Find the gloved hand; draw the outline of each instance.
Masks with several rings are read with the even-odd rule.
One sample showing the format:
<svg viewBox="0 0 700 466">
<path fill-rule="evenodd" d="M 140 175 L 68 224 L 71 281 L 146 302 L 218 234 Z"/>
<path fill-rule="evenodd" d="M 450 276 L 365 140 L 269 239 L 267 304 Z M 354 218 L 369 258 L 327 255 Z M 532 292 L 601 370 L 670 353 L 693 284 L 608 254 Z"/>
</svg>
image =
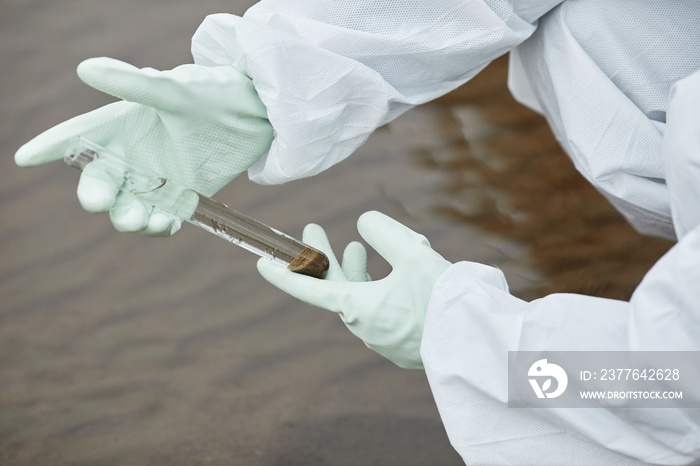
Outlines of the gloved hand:
<svg viewBox="0 0 700 466">
<path fill-rule="evenodd" d="M 205 67 L 197 65 L 183 65 L 167 72 L 149 68 L 139 69 L 125 63 L 107 58 L 94 58 L 82 62 L 78 68 L 78 76 L 88 85 L 123 100 L 71 119 L 44 132 L 20 148 L 14 157 L 19 166 L 35 166 L 61 159 L 73 139 L 80 135 L 102 146 L 124 155 L 127 162 L 159 177 L 165 178 L 206 195 L 212 195 L 258 160 L 269 148 L 273 138 L 265 107 L 259 99 L 251 81 L 245 74 L 233 66 Z M 142 203 L 132 194 L 118 191 L 122 181 L 96 160 L 88 165 L 80 178 L 78 196 L 82 206 L 90 212 L 110 211 L 111 220 L 119 231 L 139 231 L 152 235 L 167 235 L 179 230 L 180 220 Z"/>
<path fill-rule="evenodd" d="M 420 352 L 420 347 L 425 316 L 433 287 L 438 278 L 451 264 L 431 248 L 427 239 L 381 213 L 371 210 L 358 219 L 358 231 L 365 240 L 391 264 L 392 272 L 382 280 L 370 281 L 366 273 L 366 252 L 359 243 L 351 243 L 346 249 L 341 267 L 331 249 L 324 231 L 317 225 L 308 225 L 304 232 L 303 241 L 321 250 L 329 257 L 330 267 L 325 279 L 321 280 L 294 273 L 266 259 L 258 260 L 258 270 L 266 280 L 287 293 L 305 302 L 337 313 L 351 332 L 361 339 L 369 347 L 401 367 L 415 369 L 423 368 Z"/>
</svg>

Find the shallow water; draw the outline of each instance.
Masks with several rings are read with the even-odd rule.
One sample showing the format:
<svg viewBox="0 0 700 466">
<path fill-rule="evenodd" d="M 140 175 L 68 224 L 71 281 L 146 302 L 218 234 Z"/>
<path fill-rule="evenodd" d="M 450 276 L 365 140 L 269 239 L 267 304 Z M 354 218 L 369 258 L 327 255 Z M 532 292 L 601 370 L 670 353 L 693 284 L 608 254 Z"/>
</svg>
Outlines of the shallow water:
<svg viewBox="0 0 700 466">
<path fill-rule="evenodd" d="M 11 155 L 23 142 L 56 123 L 112 100 L 79 82 L 73 69 L 83 58 L 104 55 L 163 70 L 189 61 L 189 38 L 208 12 L 244 12 L 247 2 L 214 1 L 88 2 L 72 0 L 57 3 L 5 0 L 0 21 L 1 53 L 7 66 L 1 75 L 0 140 L 6 152 L 0 160 L 3 257 L 0 274 L 0 464 L 208 464 L 284 465 L 305 464 L 463 464 L 448 443 L 423 372 L 401 370 L 364 347 L 333 314 L 303 305 L 268 285 L 255 271 L 255 256 L 188 225 L 170 240 L 115 233 L 106 217 L 85 213 L 74 198 L 78 174 L 58 163 L 30 170 L 15 168 Z M 275 187 L 260 187 L 241 177 L 214 197 L 297 238 L 308 221 L 323 224 L 337 250 L 358 237 L 354 222 L 363 211 L 377 208 L 427 236 L 438 251 L 452 261 L 467 259 L 498 265 L 507 274 L 513 293 L 527 300 L 551 291 L 578 291 L 624 297 L 668 244 L 644 240 L 635 247 L 649 252 L 634 266 L 608 234 L 590 236 L 595 227 L 577 224 L 582 204 L 561 201 L 556 216 L 518 201 L 524 191 L 538 206 L 537 192 L 508 171 L 515 153 L 553 156 L 559 174 L 576 179 L 541 118 L 513 103 L 504 86 L 504 60 L 499 60 L 474 81 L 450 96 L 410 112 L 378 131 L 352 158 L 316 177 Z M 566 197 L 579 199 L 597 214 L 587 218 L 615 225 L 615 237 L 638 238 L 598 195 L 582 188 Z M 567 234 L 547 225 L 571 223 L 590 234 L 580 242 L 553 241 Z M 378 278 L 389 268 L 372 253 L 369 271 Z M 579 253 L 589 259 L 566 260 L 584 244 L 597 246 Z M 629 271 L 619 286 L 609 287 L 620 270 Z M 610 273 L 592 276 L 585 267 L 601 267 Z M 548 259 L 541 251 L 560 251 Z M 545 194 L 562 187 L 553 182 Z M 573 279 L 558 280 L 567 272 Z"/>
</svg>

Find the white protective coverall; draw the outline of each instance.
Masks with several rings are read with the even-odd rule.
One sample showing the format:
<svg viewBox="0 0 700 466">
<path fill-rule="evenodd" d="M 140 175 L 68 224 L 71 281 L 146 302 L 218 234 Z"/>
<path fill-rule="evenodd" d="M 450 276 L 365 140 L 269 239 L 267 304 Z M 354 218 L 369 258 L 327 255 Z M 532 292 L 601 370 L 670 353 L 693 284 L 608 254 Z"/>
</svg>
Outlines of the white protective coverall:
<svg viewBox="0 0 700 466">
<path fill-rule="evenodd" d="M 271 149 L 249 171 L 250 179 L 263 184 L 276 184 L 317 174 L 349 156 L 374 130 L 412 107 L 448 93 L 474 76 L 492 60 L 510 50 L 509 87 L 518 100 L 545 115 L 555 135 L 581 173 L 641 232 L 679 239 L 677 244 L 651 269 L 629 302 L 569 294 L 553 294 L 529 303 L 511 296 L 500 270 L 464 261 L 451 266 L 435 285 L 427 315 L 421 350 L 427 376 L 451 442 L 468 464 L 565 464 L 569 465 L 696 464 L 700 461 L 700 410 L 644 409 L 507 409 L 507 350 L 700 350 L 700 72 L 700 3 L 692 1 L 552 0 L 473 0 L 393 1 L 263 0 L 240 17 L 224 14 L 207 17 L 193 38 L 193 54 L 197 64 L 210 66 L 235 63 L 250 74 L 276 133 Z"/>
</svg>

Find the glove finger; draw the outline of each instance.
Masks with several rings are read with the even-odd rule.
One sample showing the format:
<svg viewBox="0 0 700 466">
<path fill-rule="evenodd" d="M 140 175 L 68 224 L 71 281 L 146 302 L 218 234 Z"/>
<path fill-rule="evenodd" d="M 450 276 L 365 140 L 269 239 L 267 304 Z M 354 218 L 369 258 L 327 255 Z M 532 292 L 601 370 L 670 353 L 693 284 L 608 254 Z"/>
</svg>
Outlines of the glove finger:
<svg viewBox="0 0 700 466">
<path fill-rule="evenodd" d="M 169 104 L 175 95 L 174 82 L 168 78 L 163 72 L 152 68 L 145 68 L 141 69 L 121 61 L 105 57 L 98 57 L 86 60 L 80 63 L 77 69 L 78 75 L 83 82 L 98 90 L 124 100 L 156 108 L 169 108 Z"/>
<path fill-rule="evenodd" d="M 344 251 L 342 263 L 342 269 L 346 278 L 350 281 L 355 282 L 361 282 L 370 281 L 371 279 L 367 271 L 367 253 L 365 247 L 359 242 L 353 241 L 347 245 Z"/>
<path fill-rule="evenodd" d="M 341 267 L 333 251 L 325 231 L 323 228 L 316 224 L 308 224 L 304 229 L 302 237 L 302 241 L 308 245 L 321 251 L 329 258 L 329 268 L 324 279 L 332 281 L 347 281 L 344 275 Z"/>
<path fill-rule="evenodd" d="M 94 213 L 99 213 L 108 211 L 114 204 L 122 182 L 122 177 L 110 168 L 105 166 L 101 160 L 96 160 L 86 166 L 81 175 L 77 189 L 77 194 L 80 204 L 86 211 Z"/>
<path fill-rule="evenodd" d="M 149 217 L 146 228 L 140 233 L 142 233 L 148 236 L 157 237 L 167 237 L 176 233 L 181 227 L 181 220 L 159 209 L 155 208 Z"/>
<path fill-rule="evenodd" d="M 148 224 L 151 208 L 143 203 L 134 195 L 127 192 L 121 191 L 117 196 L 116 200 L 109 212 L 111 220 L 116 230 L 120 232 L 138 232 L 144 230 Z"/>
<path fill-rule="evenodd" d="M 407 253 L 418 246 L 425 246 L 430 247 L 429 241 L 422 235 L 417 233 L 393 219 L 377 211 L 370 211 L 361 215 L 357 223 L 359 233 L 372 248 L 376 250 L 379 254 L 393 266 L 405 260 Z"/>
<path fill-rule="evenodd" d="M 84 136 L 96 143 L 104 146 L 116 139 L 115 135 L 122 136 L 118 122 L 130 112 L 134 110 L 134 104 L 125 102 L 116 102 L 78 116 L 57 125 L 42 133 L 19 148 L 15 155 L 16 164 L 23 167 L 30 167 L 37 166 L 62 159 L 65 155 L 68 148 L 78 136 Z"/>
<path fill-rule="evenodd" d="M 238 69 L 231 66 L 206 67 L 190 64 L 182 65 L 171 70 L 160 71 L 152 68 L 138 68 L 127 63 L 106 57 L 98 57 L 83 61 L 78 67 L 77 72 L 81 80 L 96 89 L 124 100 L 163 110 L 192 113 L 203 108 L 209 113 L 213 108 L 226 109 L 236 113 L 241 113 L 260 118 L 267 118 L 266 108 L 258 97 L 251 79 Z M 237 90 L 230 96 L 232 89 Z"/>
<path fill-rule="evenodd" d="M 352 305 L 356 297 L 363 294 L 356 287 L 363 284 L 322 280 L 295 273 L 282 266 L 262 257 L 257 263 L 258 271 L 268 282 L 292 296 L 308 304 L 326 309 L 336 313 L 342 313 L 341 305 Z"/>
</svg>

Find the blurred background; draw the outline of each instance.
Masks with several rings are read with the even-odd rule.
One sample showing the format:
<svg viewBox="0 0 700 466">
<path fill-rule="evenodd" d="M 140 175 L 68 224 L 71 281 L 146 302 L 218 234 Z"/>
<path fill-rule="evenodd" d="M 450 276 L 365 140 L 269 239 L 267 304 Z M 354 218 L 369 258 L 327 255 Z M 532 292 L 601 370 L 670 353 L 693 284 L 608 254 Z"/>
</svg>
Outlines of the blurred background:
<svg viewBox="0 0 700 466">
<path fill-rule="evenodd" d="M 2 253 L 0 265 L 0 465 L 107 465 L 130 464 L 157 465 L 463 464 L 449 445 L 423 372 L 402 370 L 364 347 L 333 314 L 301 304 L 267 284 L 255 271 L 256 256 L 187 225 L 171 239 L 157 239 L 116 233 L 106 216 L 84 213 L 75 196 L 78 173 L 58 163 L 24 170 L 14 166 L 13 153 L 25 142 L 49 127 L 114 100 L 82 84 L 74 73 L 78 62 L 93 56 L 111 56 L 139 66 L 166 69 L 190 62 L 190 38 L 207 13 L 242 13 L 254 2 L 213 0 L 85 1 L 0 0 L 1 122 L 0 194 Z M 575 170 L 558 146 L 542 118 L 515 103 L 505 87 L 507 60 L 501 57 L 468 84 L 437 101 L 415 109 L 375 133 L 353 157 L 317 177 L 273 187 L 260 187 L 241 176 L 214 197 L 297 238 L 306 222 L 324 225 L 336 250 L 358 237 L 354 221 L 365 210 L 378 209 L 427 236 L 446 259 L 479 261 L 503 268 L 514 295 L 529 300 L 553 292 L 575 292 L 627 300 L 647 269 L 670 247 L 670 242 L 639 236 Z M 390 270 L 375 254 L 370 254 L 370 273 L 377 279 Z"/>
</svg>

